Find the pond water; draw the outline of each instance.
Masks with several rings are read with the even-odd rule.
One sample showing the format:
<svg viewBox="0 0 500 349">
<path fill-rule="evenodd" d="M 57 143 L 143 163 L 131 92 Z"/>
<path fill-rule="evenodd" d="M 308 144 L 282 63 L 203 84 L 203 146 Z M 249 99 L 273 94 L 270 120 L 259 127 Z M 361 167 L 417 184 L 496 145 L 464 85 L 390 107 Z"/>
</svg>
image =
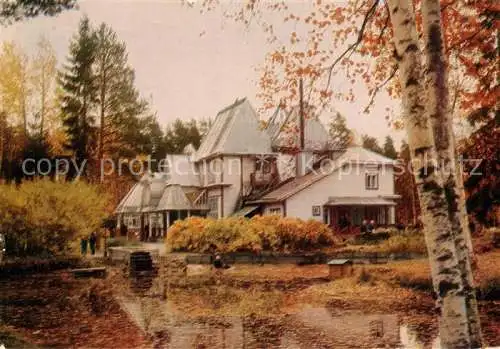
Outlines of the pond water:
<svg viewBox="0 0 500 349">
<path fill-rule="evenodd" d="M 368 313 L 362 309 L 351 309 L 347 310 L 343 307 L 297 304 L 292 312 L 282 312 L 283 298 L 293 297 L 293 292 L 275 292 L 269 291 L 257 293 L 252 290 L 242 290 L 231 286 L 215 287 L 202 287 L 198 289 L 168 288 L 162 290 L 159 279 L 141 278 L 131 280 L 129 292 L 122 295 L 119 300 L 122 307 L 139 326 L 154 339 L 155 346 L 159 348 L 290 348 L 409 348 L 439 348 L 435 323 L 431 316 L 418 314 L 414 317 L 396 311 L 392 313 Z M 254 307 L 256 314 L 244 310 Z"/>
</svg>

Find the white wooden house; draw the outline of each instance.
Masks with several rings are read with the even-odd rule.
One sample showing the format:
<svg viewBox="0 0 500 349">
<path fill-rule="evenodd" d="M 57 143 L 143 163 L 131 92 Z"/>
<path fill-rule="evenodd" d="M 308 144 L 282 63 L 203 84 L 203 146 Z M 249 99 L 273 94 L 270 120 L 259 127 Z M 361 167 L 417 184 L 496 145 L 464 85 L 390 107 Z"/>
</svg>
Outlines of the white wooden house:
<svg viewBox="0 0 500 349">
<path fill-rule="evenodd" d="M 279 119 L 276 114 L 264 129 L 259 122 L 259 117 L 247 99 L 238 100 L 218 113 L 208 133 L 197 151 L 188 146 L 184 154 L 168 155 L 160 173 L 146 174 L 130 191 L 117 206 L 118 225 L 136 233 L 143 239 L 154 239 L 164 235 L 169 226 L 177 220 L 196 215 L 220 218 L 233 215 L 248 216 L 259 214 L 277 214 L 285 216 L 319 220 L 337 228 L 340 222 L 348 221 L 351 226 L 359 225 L 363 219 L 373 219 L 379 224 L 394 224 L 394 204 L 394 161 L 355 145 L 340 153 L 330 148 L 328 134 L 318 118 L 310 118 L 301 122 L 303 135 L 301 140 L 296 133 L 287 133 L 282 130 L 295 128 L 300 119 L 296 108 Z"/>
<path fill-rule="evenodd" d="M 342 220 L 347 220 L 351 226 L 359 226 L 363 219 L 374 220 L 379 225 L 389 225 L 395 223 L 395 200 L 400 197 L 394 194 L 394 161 L 358 146 L 348 147 L 344 153 L 334 160 L 326 159 L 317 166 L 306 168 L 305 173 L 290 179 L 260 198 L 246 203 L 250 205 L 259 205 L 261 213 L 318 220 L 338 229 L 341 224 Z"/>
</svg>

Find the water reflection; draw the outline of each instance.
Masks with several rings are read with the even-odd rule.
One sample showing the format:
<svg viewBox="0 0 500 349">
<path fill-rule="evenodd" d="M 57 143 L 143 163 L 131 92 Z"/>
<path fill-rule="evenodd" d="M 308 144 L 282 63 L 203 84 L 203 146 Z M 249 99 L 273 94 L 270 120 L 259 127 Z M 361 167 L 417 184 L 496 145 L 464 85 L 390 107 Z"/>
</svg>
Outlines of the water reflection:
<svg viewBox="0 0 500 349">
<path fill-rule="evenodd" d="M 200 288 L 196 291 L 170 288 L 157 278 L 144 277 L 131 280 L 130 287 L 132 293 L 120 299 L 121 304 L 131 317 L 152 339 L 156 348 L 240 348 L 244 349 L 255 348 L 363 348 L 438 348 L 433 331 L 422 327 L 422 323 L 430 322 L 429 317 L 420 323 L 410 323 L 400 314 L 368 314 L 358 311 L 304 306 L 301 311 L 291 314 L 269 313 L 269 316 L 263 315 L 233 316 L 230 306 L 241 307 L 241 301 L 231 294 L 243 291 L 224 286 L 224 298 L 228 304 L 219 304 L 212 299 L 217 289 Z M 179 302 L 188 302 L 202 306 L 209 304 L 215 308 L 226 307 L 230 310 L 223 315 L 208 315 L 204 314 L 187 316 L 183 311 L 183 305 Z"/>
</svg>

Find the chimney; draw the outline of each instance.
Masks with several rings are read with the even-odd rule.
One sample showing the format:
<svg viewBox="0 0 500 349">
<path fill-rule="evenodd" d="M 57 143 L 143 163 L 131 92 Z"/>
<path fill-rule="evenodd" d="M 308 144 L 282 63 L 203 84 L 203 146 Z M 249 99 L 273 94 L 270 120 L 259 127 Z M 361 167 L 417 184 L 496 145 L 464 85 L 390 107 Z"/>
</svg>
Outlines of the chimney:
<svg viewBox="0 0 500 349">
<path fill-rule="evenodd" d="M 296 155 L 295 163 L 296 171 L 296 178 L 303 176 L 307 173 L 308 168 L 312 168 L 312 163 L 311 163 L 313 155 L 311 151 L 305 151 L 305 117 L 304 113 L 303 92 L 303 80 L 304 79 L 300 78 L 299 83 L 299 95 L 300 99 L 299 110 L 299 147 L 298 151 Z"/>
</svg>

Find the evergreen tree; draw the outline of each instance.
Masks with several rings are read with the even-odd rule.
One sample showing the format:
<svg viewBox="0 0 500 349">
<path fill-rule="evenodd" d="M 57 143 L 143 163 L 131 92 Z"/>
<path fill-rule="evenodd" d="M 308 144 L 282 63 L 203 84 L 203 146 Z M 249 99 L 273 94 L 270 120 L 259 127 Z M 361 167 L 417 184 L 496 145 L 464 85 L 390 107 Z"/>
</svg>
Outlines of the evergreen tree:
<svg viewBox="0 0 500 349">
<path fill-rule="evenodd" d="M 65 10 L 72 9 L 76 4 L 76 0 L 11 0 L 7 1 L 2 1 L 0 8 L 0 25 L 10 24 L 14 22 L 19 21 L 25 18 L 32 18 L 41 15 L 52 16 L 56 15 Z"/>
<path fill-rule="evenodd" d="M 135 79 L 134 70 L 128 65 L 126 47 L 124 43 L 119 40 L 115 32 L 103 22 L 96 32 L 97 40 L 95 69 L 96 79 L 96 85 L 98 90 L 99 130 L 99 140 L 97 152 L 97 158 L 102 159 L 105 153 L 111 156 L 117 156 L 132 155 L 135 145 L 130 142 L 137 138 L 132 134 L 140 131 L 136 126 L 138 118 L 142 117 L 147 110 L 148 104 L 140 98 L 139 94 L 134 85 Z"/>
<path fill-rule="evenodd" d="M 179 119 L 176 119 L 172 124 L 168 126 L 165 133 L 164 142 L 167 153 L 175 154 L 182 153 L 184 149 L 187 145 L 192 144 L 196 150 L 200 146 L 202 138 L 202 132 L 199 130 L 204 126 L 199 126 L 199 123 L 194 120 L 186 121 L 186 122 Z"/>
<path fill-rule="evenodd" d="M 389 158 L 394 159 L 396 159 L 398 155 L 398 154 L 395 148 L 393 139 L 389 136 L 386 136 L 383 148 L 383 155 L 384 155 Z"/>
<path fill-rule="evenodd" d="M 351 130 L 347 127 L 346 120 L 344 116 L 337 112 L 335 116 L 331 120 L 329 123 L 329 133 L 331 140 L 334 149 L 340 150 L 344 149 L 351 144 L 353 138 L 353 134 Z"/>
<path fill-rule="evenodd" d="M 97 43 L 96 36 L 92 29 L 88 18 L 84 17 L 80 22 L 78 32 L 73 38 L 70 44 L 70 49 L 68 61 L 60 75 L 60 86 L 62 90 L 61 97 L 61 109 L 63 120 L 63 124 L 66 130 L 68 140 L 66 147 L 73 152 L 77 162 L 80 163 L 90 157 L 90 144 L 94 132 L 95 122 L 95 107 L 97 99 L 96 79 L 93 70 L 93 66 L 96 59 L 96 51 Z"/>
<path fill-rule="evenodd" d="M 363 135 L 362 138 L 362 145 L 364 148 L 380 154 L 384 154 L 383 150 L 378 143 L 378 141 L 375 137 L 371 137 L 367 135 Z"/>
</svg>

